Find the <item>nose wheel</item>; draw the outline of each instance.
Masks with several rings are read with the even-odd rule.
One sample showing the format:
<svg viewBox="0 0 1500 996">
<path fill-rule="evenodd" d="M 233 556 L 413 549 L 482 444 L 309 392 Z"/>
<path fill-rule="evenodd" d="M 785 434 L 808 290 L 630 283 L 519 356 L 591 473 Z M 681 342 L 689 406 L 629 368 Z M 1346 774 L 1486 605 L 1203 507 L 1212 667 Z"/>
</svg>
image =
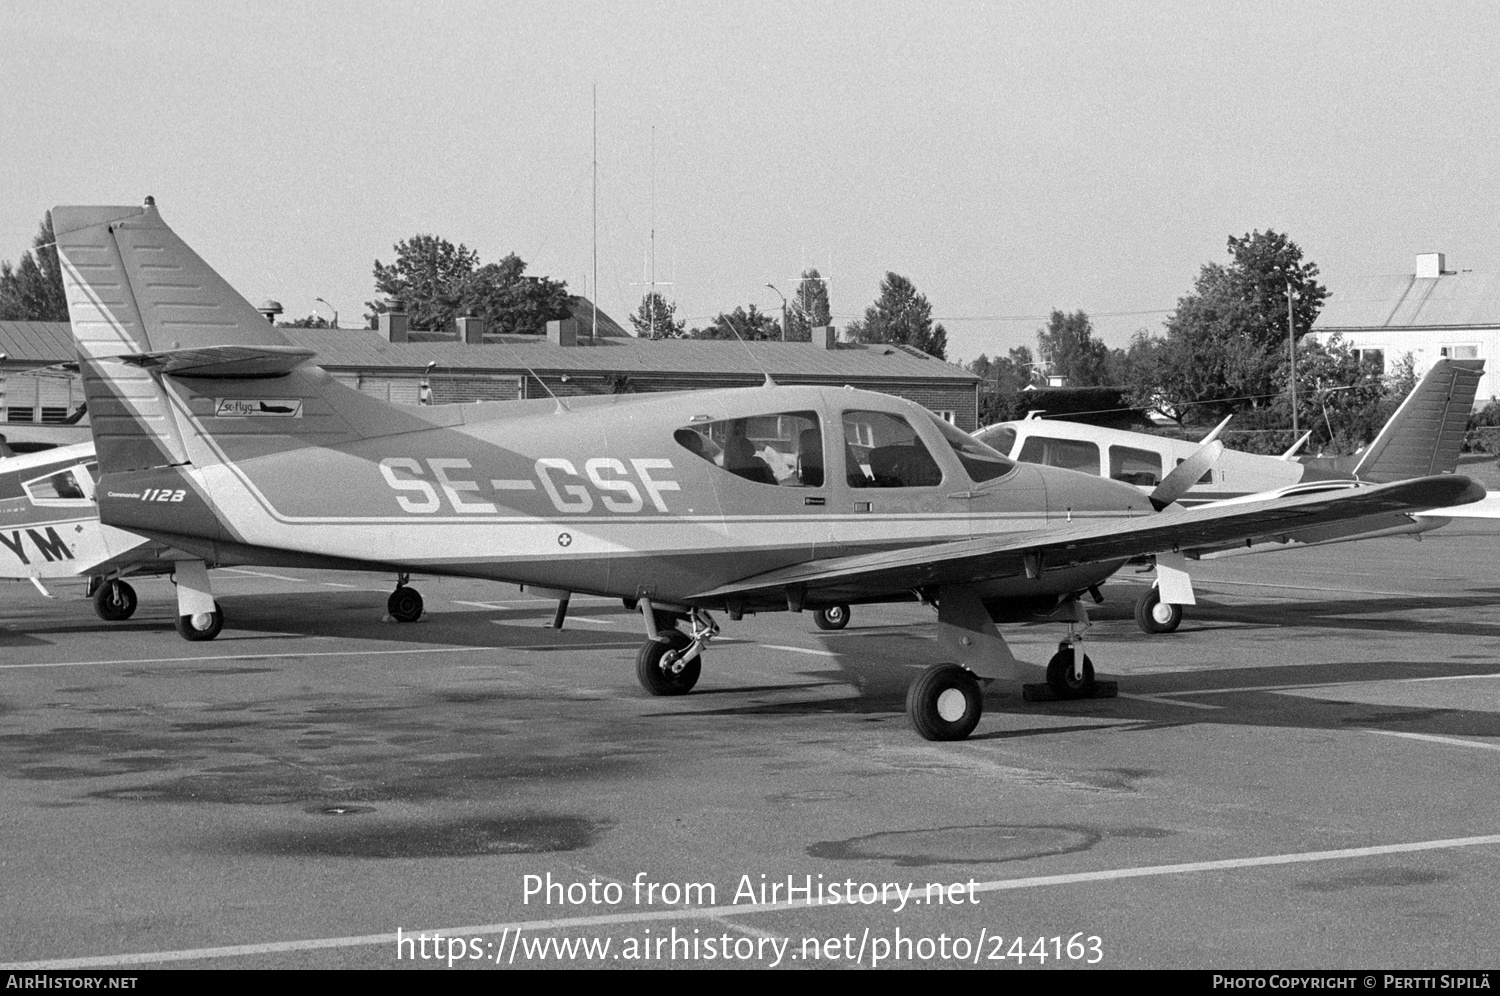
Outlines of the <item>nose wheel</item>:
<svg viewBox="0 0 1500 996">
<path fill-rule="evenodd" d="M 394 592 L 389 596 L 387 606 L 389 615 L 398 622 L 415 622 L 422 616 L 424 609 L 423 599 L 415 588 L 409 587 L 407 583 L 409 576 L 403 574 L 398 577 L 398 584 Z"/>
<path fill-rule="evenodd" d="M 923 738 L 934 741 L 964 740 L 975 729 L 983 711 L 983 694 L 978 680 L 972 672 L 956 664 L 941 664 L 929 668 L 908 688 L 907 711 L 910 722 Z"/>
<path fill-rule="evenodd" d="M 1086 655 L 1082 656 L 1081 674 L 1077 673 L 1074 647 L 1064 640 L 1049 662 L 1046 673 L 1047 684 L 1059 699 L 1075 699 L 1096 697 L 1097 691 L 1092 662 Z"/>
</svg>

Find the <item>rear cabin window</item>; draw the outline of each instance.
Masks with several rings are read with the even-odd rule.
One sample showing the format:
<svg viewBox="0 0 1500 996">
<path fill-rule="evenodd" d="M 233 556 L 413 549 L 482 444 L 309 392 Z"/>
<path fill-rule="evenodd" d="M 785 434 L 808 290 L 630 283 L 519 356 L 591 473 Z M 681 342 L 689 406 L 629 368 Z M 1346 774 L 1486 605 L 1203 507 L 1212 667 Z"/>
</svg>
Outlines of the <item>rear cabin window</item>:
<svg viewBox="0 0 1500 996">
<path fill-rule="evenodd" d="M 1016 465 L 1005 456 L 958 429 L 947 421 L 934 416 L 934 423 L 959 460 L 965 471 L 973 482 L 980 483 L 1001 477 L 1013 470 Z"/>
<path fill-rule="evenodd" d="M 734 475 L 759 484 L 789 487 L 823 487 L 825 482 L 823 451 L 819 419 L 814 411 L 801 411 L 723 420 L 694 422 L 675 431 L 674 439 L 688 451 Z"/>
<path fill-rule="evenodd" d="M 847 411 L 843 417 L 847 484 L 853 488 L 897 488 L 936 486 L 942 483 L 942 471 L 930 452 L 909 424 L 902 417 L 874 411 Z"/>
<path fill-rule="evenodd" d="M 1159 453 L 1151 451 L 1122 446 L 1110 446 L 1110 478 L 1134 485 L 1154 487 L 1159 484 L 1162 478 L 1162 461 Z"/>
<path fill-rule="evenodd" d="M 1023 444 L 1018 459 L 1022 462 L 1038 464 L 1072 470 L 1099 476 L 1100 472 L 1100 452 L 1097 444 L 1081 441 L 1058 439 L 1040 436 L 1029 436 Z"/>
</svg>

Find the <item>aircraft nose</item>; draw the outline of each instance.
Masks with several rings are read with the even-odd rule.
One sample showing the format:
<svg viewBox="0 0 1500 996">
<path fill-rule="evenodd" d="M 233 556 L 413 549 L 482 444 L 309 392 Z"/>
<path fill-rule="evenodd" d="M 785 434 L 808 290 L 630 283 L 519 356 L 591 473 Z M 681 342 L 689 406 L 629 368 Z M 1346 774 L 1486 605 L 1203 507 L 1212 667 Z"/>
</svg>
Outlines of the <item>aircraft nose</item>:
<svg viewBox="0 0 1500 996">
<path fill-rule="evenodd" d="M 1149 514 L 1154 511 L 1146 492 L 1130 484 L 1082 473 L 1052 468 L 1038 468 L 1044 471 L 1049 517 L 1070 517 L 1077 514 L 1100 513 L 1125 513 Z"/>
</svg>

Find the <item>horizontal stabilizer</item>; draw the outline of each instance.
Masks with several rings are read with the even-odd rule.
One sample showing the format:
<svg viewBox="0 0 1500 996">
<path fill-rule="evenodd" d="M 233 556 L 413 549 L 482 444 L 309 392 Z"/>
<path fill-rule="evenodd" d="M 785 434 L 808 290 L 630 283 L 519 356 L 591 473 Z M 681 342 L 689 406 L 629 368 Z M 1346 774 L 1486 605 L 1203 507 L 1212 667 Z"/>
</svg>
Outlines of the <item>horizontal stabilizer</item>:
<svg viewBox="0 0 1500 996">
<path fill-rule="evenodd" d="M 304 347 L 268 345 L 256 346 L 221 345 L 205 347 L 129 354 L 118 357 L 122 362 L 158 372 L 179 377 L 202 378 L 246 379 L 280 377 L 317 355 L 315 351 Z"/>
</svg>

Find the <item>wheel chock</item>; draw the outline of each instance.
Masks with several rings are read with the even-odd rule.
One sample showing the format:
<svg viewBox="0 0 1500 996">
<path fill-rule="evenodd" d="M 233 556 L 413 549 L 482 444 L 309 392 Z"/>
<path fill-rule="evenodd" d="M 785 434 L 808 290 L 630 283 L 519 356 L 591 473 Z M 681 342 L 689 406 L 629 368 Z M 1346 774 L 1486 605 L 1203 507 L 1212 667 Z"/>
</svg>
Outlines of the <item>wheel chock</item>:
<svg viewBox="0 0 1500 996">
<path fill-rule="evenodd" d="M 1034 702 L 1065 701 L 1082 701 L 1092 698 L 1113 698 L 1118 696 L 1118 682 L 1109 680 L 1095 680 L 1093 693 L 1080 699 L 1062 700 L 1047 683 L 1032 683 L 1022 684 L 1023 700 Z"/>
</svg>

